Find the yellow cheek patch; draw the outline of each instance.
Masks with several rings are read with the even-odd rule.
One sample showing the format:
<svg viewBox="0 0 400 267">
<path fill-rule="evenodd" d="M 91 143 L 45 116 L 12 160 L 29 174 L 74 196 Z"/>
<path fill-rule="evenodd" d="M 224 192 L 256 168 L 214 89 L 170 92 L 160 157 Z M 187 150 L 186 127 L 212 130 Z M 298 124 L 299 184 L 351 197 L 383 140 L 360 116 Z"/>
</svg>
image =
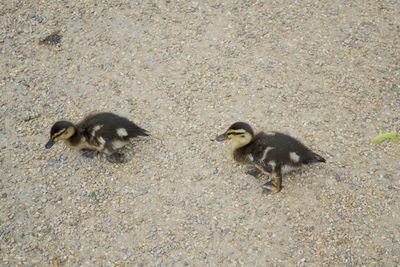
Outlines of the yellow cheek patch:
<svg viewBox="0 0 400 267">
<path fill-rule="evenodd" d="M 241 140 L 240 136 L 239 136 L 236 135 L 232 137 L 232 139 L 238 141 L 239 140 L 240 141 Z"/>
</svg>

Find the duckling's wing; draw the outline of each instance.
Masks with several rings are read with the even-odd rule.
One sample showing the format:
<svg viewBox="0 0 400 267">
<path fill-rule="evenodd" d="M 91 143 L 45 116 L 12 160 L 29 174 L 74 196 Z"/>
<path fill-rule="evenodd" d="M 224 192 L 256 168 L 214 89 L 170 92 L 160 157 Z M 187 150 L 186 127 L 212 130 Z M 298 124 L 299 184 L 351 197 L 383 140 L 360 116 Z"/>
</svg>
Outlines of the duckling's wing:
<svg viewBox="0 0 400 267">
<path fill-rule="evenodd" d="M 103 127 L 99 130 L 99 134 L 103 135 L 106 137 L 114 138 L 119 136 L 121 139 L 125 139 L 140 136 L 148 136 L 148 132 L 126 118 L 117 115 L 112 113 L 103 113 L 99 113 L 91 116 L 81 123 L 83 127 L 88 126 L 103 125 Z"/>
<path fill-rule="evenodd" d="M 306 146 L 296 139 L 288 135 L 276 132 L 272 135 L 270 135 L 263 138 L 266 147 L 274 147 L 268 153 L 268 158 L 274 160 L 276 164 L 282 166 L 287 165 L 294 166 L 298 166 L 302 164 L 308 164 L 316 162 L 325 162 L 325 159 L 313 152 Z"/>
<path fill-rule="evenodd" d="M 324 158 L 314 152 L 298 140 L 288 135 L 280 134 L 281 142 L 281 148 L 282 146 L 281 152 L 283 158 L 286 154 L 286 163 L 290 165 L 309 164 L 319 162 L 325 162 Z"/>
<path fill-rule="evenodd" d="M 94 125 L 85 125 L 85 127 L 79 127 L 78 130 L 80 132 L 81 136 L 85 138 L 85 140 L 89 145 L 97 147 L 100 149 L 104 148 L 104 147 L 106 143 L 106 139 L 101 136 L 103 135 L 99 134 L 99 130 L 104 126 L 100 124 L 96 124 Z"/>
<path fill-rule="evenodd" d="M 262 133 L 257 135 L 256 135 L 251 143 L 245 147 L 239 150 L 240 152 L 250 160 L 250 163 L 254 163 L 257 168 L 269 173 L 273 173 L 275 170 L 276 162 L 271 157 L 270 152 L 275 148 L 268 137 Z"/>
</svg>

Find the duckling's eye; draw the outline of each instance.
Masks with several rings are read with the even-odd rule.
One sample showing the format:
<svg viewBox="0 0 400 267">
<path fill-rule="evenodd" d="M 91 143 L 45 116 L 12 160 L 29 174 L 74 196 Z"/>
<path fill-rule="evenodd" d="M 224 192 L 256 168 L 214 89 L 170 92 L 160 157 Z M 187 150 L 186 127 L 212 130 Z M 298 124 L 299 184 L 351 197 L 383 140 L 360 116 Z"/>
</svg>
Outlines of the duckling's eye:
<svg viewBox="0 0 400 267">
<path fill-rule="evenodd" d="M 241 136 L 242 137 L 244 133 L 240 132 L 232 132 L 234 133 L 230 133 L 230 135 Z"/>
</svg>

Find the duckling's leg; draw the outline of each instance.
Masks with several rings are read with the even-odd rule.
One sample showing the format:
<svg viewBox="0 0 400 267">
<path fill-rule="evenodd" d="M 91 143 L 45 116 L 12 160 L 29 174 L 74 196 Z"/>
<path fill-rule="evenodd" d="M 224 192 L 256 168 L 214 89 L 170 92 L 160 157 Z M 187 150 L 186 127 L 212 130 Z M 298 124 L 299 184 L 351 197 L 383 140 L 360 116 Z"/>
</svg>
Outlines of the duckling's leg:
<svg viewBox="0 0 400 267">
<path fill-rule="evenodd" d="M 106 156 L 106 158 L 109 162 L 114 163 L 124 163 L 128 162 L 128 160 L 126 156 L 123 153 L 119 152 L 115 152 L 111 154 Z"/>
<path fill-rule="evenodd" d="M 262 193 L 269 194 L 277 193 L 281 191 L 282 185 L 282 175 L 281 170 L 277 170 L 277 172 L 274 178 L 270 181 L 262 185 L 263 190 Z"/>
<path fill-rule="evenodd" d="M 270 165 L 264 166 L 265 165 L 260 165 L 256 164 L 245 173 L 249 175 L 250 175 L 258 179 L 263 174 L 267 176 L 268 177 L 272 172 L 272 168 Z"/>
<path fill-rule="evenodd" d="M 82 155 L 83 156 L 89 158 L 94 158 L 97 154 L 99 152 L 86 148 L 81 149 L 80 151 Z"/>
</svg>

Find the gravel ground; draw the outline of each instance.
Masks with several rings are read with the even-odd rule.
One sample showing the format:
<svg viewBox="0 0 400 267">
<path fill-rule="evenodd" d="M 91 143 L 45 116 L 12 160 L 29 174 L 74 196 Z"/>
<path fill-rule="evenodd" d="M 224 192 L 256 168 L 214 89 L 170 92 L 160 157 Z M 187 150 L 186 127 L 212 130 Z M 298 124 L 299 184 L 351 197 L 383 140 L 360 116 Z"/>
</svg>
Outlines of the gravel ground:
<svg viewBox="0 0 400 267">
<path fill-rule="evenodd" d="M 0 113 L 1 180 L 0 185 L 0 266 L 115 266 L 119 265 L 172 266 L 400 266 L 400 145 L 394 141 L 372 144 L 369 140 L 379 130 L 400 132 L 400 2 L 395 0 L 371 1 L 231 1 L 101 1 L 36 1 L 6 0 L 0 2 L 0 82 L 2 91 Z M 210 140 L 238 119 L 250 122 L 256 130 L 279 130 L 297 137 L 327 159 L 327 164 L 316 165 L 285 177 L 283 191 L 277 195 L 265 196 L 261 194 L 260 181 L 244 174 L 245 168 L 234 163 L 228 155 L 229 145 Z M 93 110 L 115 112 L 127 116 L 152 133 L 152 137 L 135 141 L 126 150 L 134 159 L 125 165 L 112 165 L 104 159 L 89 160 L 58 143 L 52 150 L 44 150 L 51 124 L 60 119 L 77 121 Z M 48 45 L 38 43 L 54 31 L 63 36 L 59 45 Z"/>
</svg>

